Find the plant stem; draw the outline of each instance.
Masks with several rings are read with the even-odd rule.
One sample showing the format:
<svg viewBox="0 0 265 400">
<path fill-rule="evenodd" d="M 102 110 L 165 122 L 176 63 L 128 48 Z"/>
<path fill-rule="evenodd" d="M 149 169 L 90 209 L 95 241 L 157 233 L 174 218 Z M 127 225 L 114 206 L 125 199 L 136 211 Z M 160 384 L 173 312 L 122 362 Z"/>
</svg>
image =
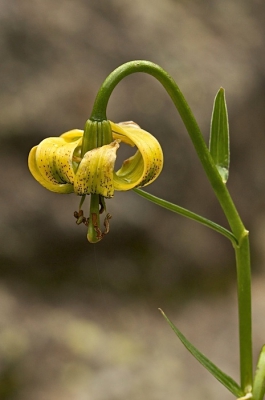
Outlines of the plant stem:
<svg viewBox="0 0 265 400">
<path fill-rule="evenodd" d="M 111 94 L 118 83 L 125 77 L 134 73 L 141 72 L 149 74 L 157 79 L 163 86 L 171 98 L 177 109 L 187 130 L 198 156 L 220 204 L 226 216 L 232 232 L 239 245 L 234 245 L 236 256 L 238 283 L 239 334 L 240 348 L 241 387 L 247 393 L 252 385 L 252 356 L 251 323 L 251 307 L 250 262 L 248 237 L 244 226 L 225 184 L 224 184 L 206 145 L 202 134 L 195 118 L 177 84 L 167 72 L 157 65 L 147 61 L 141 60 L 126 63 L 120 66 L 109 75 L 101 87 L 96 98 L 90 119 L 93 121 L 99 121 L 107 119 L 106 114 L 107 105 Z"/>
<path fill-rule="evenodd" d="M 252 382 L 253 378 L 252 373 L 252 350 L 252 338 L 251 315 L 251 279 L 250 260 L 249 237 L 249 233 L 246 229 L 242 234 L 238 246 L 235 246 L 236 261 L 237 269 L 238 302 L 239 323 L 240 343 L 240 366 L 241 386 L 245 393 L 247 393 L 251 391 L 253 383 Z"/>
</svg>

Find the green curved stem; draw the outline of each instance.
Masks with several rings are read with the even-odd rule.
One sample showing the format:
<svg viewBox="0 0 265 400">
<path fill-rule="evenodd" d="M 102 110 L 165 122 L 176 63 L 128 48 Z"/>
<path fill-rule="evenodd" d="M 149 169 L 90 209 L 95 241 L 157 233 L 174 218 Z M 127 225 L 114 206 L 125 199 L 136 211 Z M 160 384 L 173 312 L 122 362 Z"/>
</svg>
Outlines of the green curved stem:
<svg viewBox="0 0 265 400">
<path fill-rule="evenodd" d="M 202 134 L 194 116 L 178 86 L 171 76 L 159 66 L 147 61 L 141 60 L 126 63 L 114 70 L 106 79 L 98 92 L 91 115 L 90 119 L 94 121 L 99 121 L 107 119 L 106 112 L 108 101 L 114 89 L 123 78 L 133 73 L 142 72 L 153 76 L 162 84 L 170 96 L 176 107 L 185 125 L 200 160 L 204 168 L 210 182 L 227 217 L 228 221 L 235 236 L 240 236 L 244 227 L 232 200 L 226 187 L 223 183 L 222 179 L 213 161 L 205 142 Z"/>
<path fill-rule="evenodd" d="M 159 198 L 155 196 L 140 189 L 134 189 L 134 191 L 141 196 L 150 201 L 164 208 L 193 220 L 214 230 L 221 234 L 227 238 L 231 241 L 234 247 L 238 245 L 236 237 L 230 231 L 223 227 L 199 215 L 184 208 L 167 201 Z"/>
<path fill-rule="evenodd" d="M 239 317 L 240 355 L 241 381 L 241 386 L 245 393 L 249 392 L 252 382 L 252 361 L 251 326 L 251 277 L 248 235 L 227 188 L 224 184 L 206 145 L 202 134 L 194 116 L 178 86 L 171 76 L 159 66 L 153 63 L 142 60 L 128 62 L 122 65 L 112 72 L 104 82 L 100 89 L 96 98 L 90 119 L 93 121 L 107 120 L 106 111 L 108 102 L 111 94 L 118 83 L 125 77 L 131 74 L 139 72 L 146 73 L 156 78 L 163 86 L 171 98 L 177 109 L 187 130 L 198 156 L 220 204 L 226 216 L 232 232 L 238 243 L 235 247 L 237 266 Z"/>
</svg>

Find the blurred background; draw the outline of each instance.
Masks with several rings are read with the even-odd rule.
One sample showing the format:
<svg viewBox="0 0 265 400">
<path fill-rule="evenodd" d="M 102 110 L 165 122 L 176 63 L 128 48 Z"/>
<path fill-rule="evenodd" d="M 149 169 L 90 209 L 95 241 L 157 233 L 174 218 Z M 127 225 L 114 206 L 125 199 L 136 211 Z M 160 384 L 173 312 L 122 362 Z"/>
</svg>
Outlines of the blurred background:
<svg viewBox="0 0 265 400">
<path fill-rule="evenodd" d="M 92 245 L 87 242 L 85 226 L 76 226 L 73 214 L 80 200 L 74 195 L 58 195 L 48 192 L 34 181 L 27 168 L 28 151 L 46 137 L 58 135 L 74 128 L 82 129 L 90 114 L 97 91 L 108 74 L 122 63 L 136 59 L 146 59 L 159 64 L 174 77 L 191 107 L 207 141 L 214 97 L 221 85 L 225 88 L 230 122 L 231 146 L 231 168 L 228 186 L 251 236 L 253 271 L 253 306 L 255 363 L 259 349 L 265 340 L 264 274 L 265 182 L 264 170 L 265 128 L 265 5 L 263 0 L 208 0 L 203 2 L 174 0 L 74 0 L 2 0 L 0 4 L 0 49 L 1 53 L 0 130 L 1 200 L 0 251 L 0 400 L 121 400 L 155 400 L 175 398 L 232 399 L 231 395 L 186 352 L 157 310 L 160 306 L 190 340 L 238 382 L 238 353 L 235 264 L 233 251 L 229 242 L 218 234 L 145 201 L 133 192 L 118 193 L 106 204 L 112 216 L 110 233 L 100 244 Z M 178 114 L 165 91 L 153 78 L 143 74 L 135 74 L 122 81 L 114 91 L 108 107 L 108 118 L 116 122 L 132 120 L 155 135 L 163 147 L 165 158 L 164 170 L 158 180 L 145 190 L 227 226 L 219 206 L 206 179 Z"/>
</svg>

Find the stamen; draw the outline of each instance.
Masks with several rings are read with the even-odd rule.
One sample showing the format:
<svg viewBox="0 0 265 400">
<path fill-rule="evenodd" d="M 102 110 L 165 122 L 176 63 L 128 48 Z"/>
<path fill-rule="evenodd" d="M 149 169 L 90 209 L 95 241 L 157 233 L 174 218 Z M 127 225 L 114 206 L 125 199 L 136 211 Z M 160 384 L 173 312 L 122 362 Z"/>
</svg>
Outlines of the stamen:
<svg viewBox="0 0 265 400">
<path fill-rule="evenodd" d="M 74 217 L 77 219 L 76 224 L 79 225 L 83 223 L 87 226 L 88 226 L 89 218 L 86 218 L 83 213 L 83 210 L 79 210 L 79 212 L 75 211 L 74 213 Z"/>
<path fill-rule="evenodd" d="M 107 235 L 105 234 L 109 233 L 110 227 L 109 221 L 112 217 L 111 214 L 107 213 L 107 214 L 104 220 L 105 232 L 102 234 Z"/>
<path fill-rule="evenodd" d="M 104 223 L 105 230 L 103 233 L 98 226 L 97 219 L 97 215 L 96 213 L 92 213 L 92 220 L 93 226 L 95 230 L 97 235 L 97 239 L 100 240 L 108 233 L 109 233 L 110 227 L 109 221 L 112 217 L 111 214 L 107 213 L 106 218 L 105 216 Z"/>
</svg>

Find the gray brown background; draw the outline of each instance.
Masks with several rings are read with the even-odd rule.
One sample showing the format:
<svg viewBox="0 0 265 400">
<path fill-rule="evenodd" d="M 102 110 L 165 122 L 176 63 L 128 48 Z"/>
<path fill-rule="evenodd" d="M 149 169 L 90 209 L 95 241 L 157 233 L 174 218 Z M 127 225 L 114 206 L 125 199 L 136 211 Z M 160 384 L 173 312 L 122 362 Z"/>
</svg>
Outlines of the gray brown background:
<svg viewBox="0 0 265 400">
<path fill-rule="evenodd" d="M 233 398 L 187 355 L 156 309 L 164 308 L 182 331 L 210 357 L 237 380 L 238 356 L 234 257 L 230 244 L 217 234 L 145 201 L 133 193 L 118 193 L 106 203 L 112 215 L 111 232 L 102 242 L 94 246 L 87 243 L 84 226 L 75 226 L 73 212 L 78 206 L 78 197 L 50 193 L 37 184 L 26 169 L 29 149 L 47 136 L 55 136 L 74 128 L 82 129 L 90 113 L 96 93 L 106 76 L 120 64 L 135 59 L 146 59 L 159 64 L 174 77 L 189 103 L 208 142 L 213 99 L 220 86 L 225 87 L 230 121 L 231 145 L 231 168 L 228 186 L 251 235 L 254 282 L 254 317 L 255 357 L 264 340 L 264 259 L 265 191 L 264 187 L 265 111 L 265 71 L 264 36 L 265 8 L 263 0 L 211 1 L 136 0 L 132 2 L 119 0 L 61 0 L 1 0 L 0 5 L 0 52 L 1 56 L 0 93 L 1 242 L 0 327 L 0 398 L 6 400 L 68 400 L 170 399 L 176 397 L 214 399 Z M 108 118 L 114 121 L 133 120 L 158 138 L 164 150 L 165 165 L 162 176 L 146 190 L 227 226 L 223 215 L 200 166 L 183 125 L 167 94 L 153 78 L 139 74 L 127 78 L 115 89 L 108 108 Z"/>
</svg>

